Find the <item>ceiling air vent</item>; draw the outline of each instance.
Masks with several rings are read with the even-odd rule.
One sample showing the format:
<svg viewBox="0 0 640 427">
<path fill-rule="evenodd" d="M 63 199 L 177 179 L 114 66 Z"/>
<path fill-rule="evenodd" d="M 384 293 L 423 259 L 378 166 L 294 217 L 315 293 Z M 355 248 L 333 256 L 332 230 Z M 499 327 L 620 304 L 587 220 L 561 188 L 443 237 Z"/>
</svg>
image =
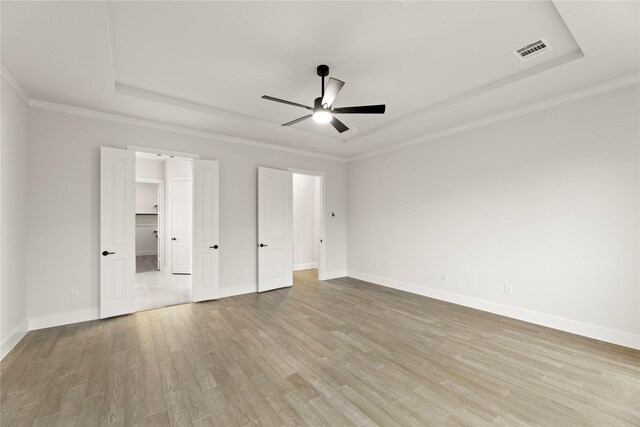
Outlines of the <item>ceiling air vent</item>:
<svg viewBox="0 0 640 427">
<path fill-rule="evenodd" d="M 522 61 L 526 61 L 534 57 L 549 51 L 552 49 L 546 39 L 543 38 L 539 40 L 513 51 L 514 55 L 515 55 Z"/>
</svg>

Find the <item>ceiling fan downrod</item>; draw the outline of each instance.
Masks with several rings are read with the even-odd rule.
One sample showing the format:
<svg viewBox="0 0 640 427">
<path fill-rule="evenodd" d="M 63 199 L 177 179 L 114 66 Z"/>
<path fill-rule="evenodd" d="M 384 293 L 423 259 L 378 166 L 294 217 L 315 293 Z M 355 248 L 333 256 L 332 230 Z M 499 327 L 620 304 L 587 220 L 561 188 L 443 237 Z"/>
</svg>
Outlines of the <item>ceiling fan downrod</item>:
<svg viewBox="0 0 640 427">
<path fill-rule="evenodd" d="M 321 93 L 322 93 L 321 97 L 324 97 L 325 91 L 325 77 L 328 76 L 329 72 L 329 67 L 326 65 L 319 65 L 317 68 L 317 75 L 321 77 Z"/>
</svg>

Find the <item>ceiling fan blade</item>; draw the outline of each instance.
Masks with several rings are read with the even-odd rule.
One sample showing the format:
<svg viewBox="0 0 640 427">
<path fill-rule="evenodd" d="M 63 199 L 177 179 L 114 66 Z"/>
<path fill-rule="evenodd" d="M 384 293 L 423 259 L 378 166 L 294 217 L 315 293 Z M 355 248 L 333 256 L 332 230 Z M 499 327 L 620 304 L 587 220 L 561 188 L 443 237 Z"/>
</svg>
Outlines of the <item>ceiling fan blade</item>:
<svg viewBox="0 0 640 427">
<path fill-rule="evenodd" d="M 338 114 L 384 114 L 386 107 L 383 103 L 380 105 L 358 106 L 350 107 L 341 107 L 333 109 L 332 112 Z"/>
<path fill-rule="evenodd" d="M 335 117 L 333 117 L 331 121 L 331 123 L 334 127 L 339 133 L 342 133 L 350 129 L 343 123 Z"/>
<path fill-rule="evenodd" d="M 262 98 L 268 100 L 286 104 L 299 107 L 304 108 L 308 110 L 313 111 L 313 108 L 297 103 L 277 98 L 265 95 L 263 95 Z"/>
<path fill-rule="evenodd" d="M 324 92 L 324 94 L 321 104 L 322 102 L 323 107 L 325 105 L 331 106 L 340 91 L 344 85 L 344 82 L 334 78 L 330 78 Z"/>
<path fill-rule="evenodd" d="M 297 123 L 312 117 L 312 113 L 308 115 L 304 116 L 289 122 L 281 125 L 283 126 L 290 126 Z"/>
</svg>

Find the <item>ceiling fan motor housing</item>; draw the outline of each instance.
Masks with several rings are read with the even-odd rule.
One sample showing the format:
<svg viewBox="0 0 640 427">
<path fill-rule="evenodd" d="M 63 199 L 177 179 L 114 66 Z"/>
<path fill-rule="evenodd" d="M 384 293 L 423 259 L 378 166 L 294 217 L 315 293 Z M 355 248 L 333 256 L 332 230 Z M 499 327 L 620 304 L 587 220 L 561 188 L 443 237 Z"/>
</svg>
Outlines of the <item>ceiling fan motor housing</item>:
<svg viewBox="0 0 640 427">
<path fill-rule="evenodd" d="M 326 65 L 319 65 L 317 68 L 317 75 L 321 77 L 325 77 L 329 75 L 329 67 Z"/>
<path fill-rule="evenodd" d="M 330 112 L 331 108 L 328 108 L 322 105 L 322 97 L 317 97 L 319 98 L 315 98 L 314 103 L 314 111 L 317 111 L 322 109 L 329 110 Z"/>
</svg>

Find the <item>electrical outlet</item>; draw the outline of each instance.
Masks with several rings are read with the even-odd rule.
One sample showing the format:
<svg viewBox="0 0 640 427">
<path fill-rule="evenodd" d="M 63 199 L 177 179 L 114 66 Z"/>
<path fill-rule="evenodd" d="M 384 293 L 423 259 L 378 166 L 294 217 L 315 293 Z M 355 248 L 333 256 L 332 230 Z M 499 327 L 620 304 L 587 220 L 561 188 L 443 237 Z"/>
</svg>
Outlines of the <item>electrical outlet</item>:
<svg viewBox="0 0 640 427">
<path fill-rule="evenodd" d="M 243 273 L 243 278 L 246 280 L 250 279 L 249 278 L 249 272 L 248 270 L 244 270 Z"/>
<path fill-rule="evenodd" d="M 379 264 L 375 264 L 375 269 L 378 273 L 380 270 L 380 266 Z"/>
<path fill-rule="evenodd" d="M 513 288 L 511 284 L 505 284 L 504 287 L 504 293 L 508 294 L 512 294 L 513 292 Z"/>
<path fill-rule="evenodd" d="M 79 292 L 76 290 L 71 290 L 70 293 L 70 301 L 77 301 L 79 298 Z"/>
<path fill-rule="evenodd" d="M 448 280 L 448 274 L 446 273 L 441 273 L 441 279 L 443 282 L 447 282 Z"/>
</svg>

